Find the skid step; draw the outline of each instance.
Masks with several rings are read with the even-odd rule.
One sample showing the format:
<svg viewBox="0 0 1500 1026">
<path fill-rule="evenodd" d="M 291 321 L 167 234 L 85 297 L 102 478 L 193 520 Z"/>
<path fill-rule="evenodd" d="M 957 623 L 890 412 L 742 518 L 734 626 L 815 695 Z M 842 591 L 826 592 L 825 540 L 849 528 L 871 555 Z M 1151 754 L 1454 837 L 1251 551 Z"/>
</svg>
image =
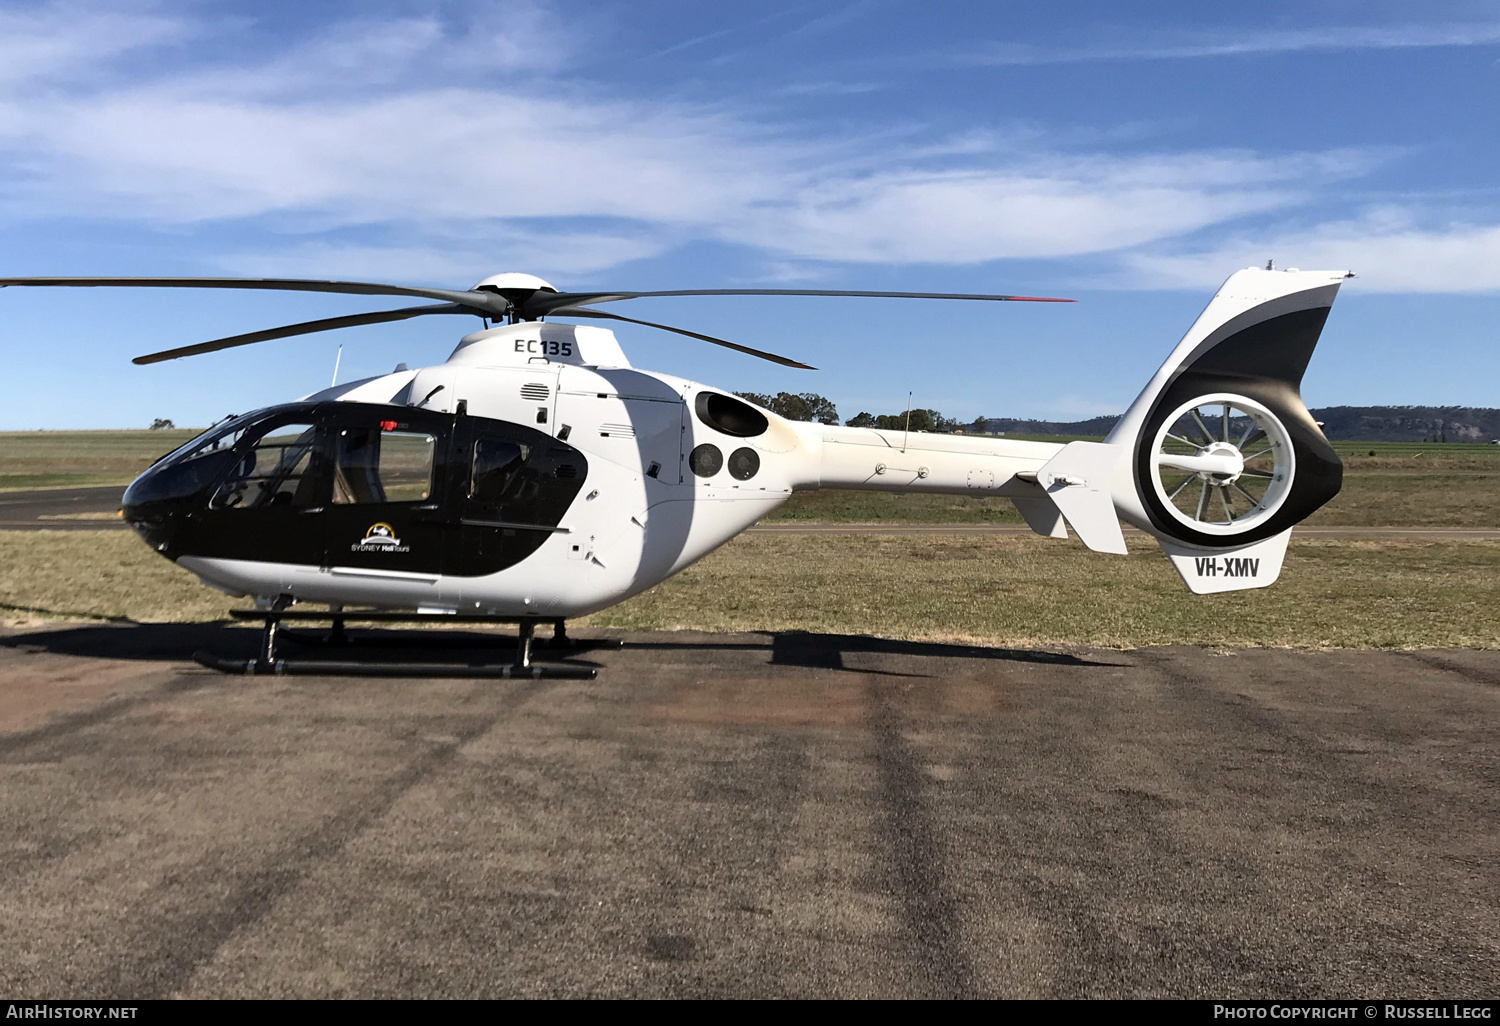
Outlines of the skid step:
<svg viewBox="0 0 1500 1026">
<path fill-rule="evenodd" d="M 519 666 L 508 664 L 467 665 L 447 663 L 346 661 L 285 659 L 278 658 L 266 663 L 258 659 L 228 658 L 204 651 L 194 653 L 194 660 L 208 668 L 227 673 L 250 675 L 301 675 L 434 678 L 557 679 L 596 679 L 597 668 L 565 665 L 541 665 Z"/>
<path fill-rule="evenodd" d="M 325 613 L 288 609 L 281 603 L 269 609 L 230 611 L 235 619 L 263 621 L 260 653 L 254 658 L 229 658 L 205 651 L 195 652 L 194 659 L 203 666 L 227 673 L 255 675 L 324 675 L 368 677 L 570 679 L 595 679 L 597 668 L 567 664 L 533 665 L 532 652 L 535 628 L 539 622 L 553 625 L 553 647 L 575 649 L 619 647 L 619 643 L 611 640 L 575 642 L 567 637 L 563 619 L 480 615 L 425 614 L 390 611 L 351 611 L 335 607 Z M 518 627 L 514 662 L 508 665 L 496 663 L 413 662 L 342 659 L 285 659 L 278 650 L 282 640 L 305 640 L 281 632 L 282 622 L 328 621 L 331 625 L 330 635 L 313 643 L 340 646 L 351 644 L 344 628 L 347 621 L 385 623 L 516 623 Z M 422 647 L 429 642 L 378 639 L 408 647 Z M 433 638 L 434 647 L 451 645 L 452 638 Z"/>
</svg>

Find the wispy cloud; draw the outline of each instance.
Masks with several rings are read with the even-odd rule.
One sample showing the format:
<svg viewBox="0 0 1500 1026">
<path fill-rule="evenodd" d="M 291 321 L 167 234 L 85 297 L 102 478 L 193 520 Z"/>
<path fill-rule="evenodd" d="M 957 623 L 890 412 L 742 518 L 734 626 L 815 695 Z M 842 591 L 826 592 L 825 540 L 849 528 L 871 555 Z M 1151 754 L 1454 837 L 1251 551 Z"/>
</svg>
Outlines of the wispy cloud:
<svg viewBox="0 0 1500 1026">
<path fill-rule="evenodd" d="M 23 158 L 12 163 L 4 209 L 10 216 L 81 216 L 178 224 L 297 216 L 301 232 L 364 225 L 403 225 L 408 238 L 453 233 L 454 224 L 484 232 L 533 218 L 608 218 L 636 224 L 628 237 L 609 231 L 569 232 L 555 247 L 555 266 L 580 271 L 659 250 L 667 238 L 721 239 L 799 260 L 970 263 L 1009 257 L 1050 257 L 1136 246 L 1298 201 L 1301 179 L 1357 167 L 1363 158 L 1346 154 L 1294 155 L 1273 161 L 1242 153 L 1171 153 L 1128 158 L 1059 158 L 1022 132 L 1023 145 L 977 131 L 947 140 L 874 144 L 853 136 L 811 142 L 769 132 L 725 110 L 557 96 L 510 82 L 483 88 L 341 90 L 348 79 L 423 64 L 453 33 L 432 21 L 345 25 L 259 66 L 168 75 L 137 87 L 0 94 L 0 143 Z M 584 258 L 585 241 L 599 256 Z"/>
<path fill-rule="evenodd" d="M 121 83 L 99 78 L 116 62 L 165 51 L 210 30 L 187 16 L 125 15 L 106 34 L 70 4 L 0 16 L 0 56 L 16 56 L 0 86 L 0 216 L 13 222 L 69 216 L 172 228 L 253 228 L 284 243 L 221 246 L 220 264 L 241 272 L 462 280 L 490 266 L 523 264 L 544 273 L 584 275 L 707 240 L 760 253 L 772 276 L 815 274 L 835 263 L 973 264 L 996 260 L 1115 254 L 1133 282 L 1153 287 L 1193 281 L 1202 263 L 1263 261 L 1266 244 L 1242 227 L 1250 216 L 1286 216 L 1332 182 L 1366 175 L 1390 156 L 1372 148 L 1269 154 L 1221 149 L 1112 153 L 1109 139 L 1060 138 L 1037 126 L 932 138 L 928 131 L 800 133 L 731 106 L 616 98 L 581 75 L 581 51 L 540 44 L 558 33 L 546 7 L 512 2 L 460 23 L 432 17 L 346 21 L 263 58 L 196 66 L 188 57 Z M 1391 273 L 1389 281 L 1489 288 L 1487 271 L 1461 270 L 1468 257 L 1490 255 L 1496 231 L 1480 223 L 1435 229 L 1365 220 L 1274 238 L 1279 260 L 1384 247 L 1454 269 L 1432 276 Z M 1244 240 L 1200 253 L 1181 241 L 1233 226 Z M 859 17 L 871 8 L 856 3 L 828 17 Z"/>
<path fill-rule="evenodd" d="M 1414 24 L 1386 26 L 1330 26 L 1293 29 L 1220 31 L 1212 33 L 1168 33 L 1132 38 L 1122 29 L 1122 39 L 1091 45 L 1058 47 L 1012 42 L 987 42 L 938 60 L 957 65 L 1034 65 L 1112 61 L 1146 61 L 1192 59 L 1245 55 L 1328 51 L 1489 46 L 1500 44 L 1500 22 L 1477 22 L 1440 25 Z"/>
<path fill-rule="evenodd" d="M 26 10 L 0 10 L 0 87 L 26 83 L 44 83 L 90 75 L 97 62 L 104 62 L 138 49 L 184 40 L 193 34 L 196 28 L 184 20 L 161 15 L 124 12 L 82 3 L 59 3 Z"/>
<path fill-rule="evenodd" d="M 358 280 L 391 280 L 466 283 L 493 273 L 497 267 L 523 266 L 526 271 L 545 277 L 585 275 L 658 254 L 669 242 L 648 236 L 564 231 L 540 232 L 498 222 L 478 224 L 468 233 L 433 238 L 432 234 L 406 242 L 381 245 L 311 241 L 263 249 L 231 251 L 215 259 L 226 273 L 248 276 L 348 278 Z"/>
<path fill-rule="evenodd" d="M 853 262 L 912 263 L 976 263 L 1005 258 L 1056 257 L 1118 250 L 1184 234 L 1249 214 L 1279 209 L 1300 201 L 1306 180 L 1354 175 L 1369 164 L 1366 155 L 1346 152 L 1268 160 L 1238 153 L 1182 153 L 1111 159 L 1068 159 L 1042 155 L 957 171 L 891 171 L 811 183 L 782 202 L 758 205 L 724 230 L 729 237 L 794 257 Z"/>
<path fill-rule="evenodd" d="M 1222 280 L 1226 268 L 1259 265 L 1272 258 L 1282 266 L 1356 270 L 1364 290 L 1379 292 L 1500 292 L 1500 225 L 1457 222 L 1421 225 L 1411 211 L 1389 207 L 1372 210 L 1355 219 L 1319 224 L 1308 228 L 1270 232 L 1259 238 L 1240 237 L 1210 248 L 1163 253 L 1143 252 L 1126 255 L 1126 287 L 1169 288 L 1201 288 Z"/>
</svg>

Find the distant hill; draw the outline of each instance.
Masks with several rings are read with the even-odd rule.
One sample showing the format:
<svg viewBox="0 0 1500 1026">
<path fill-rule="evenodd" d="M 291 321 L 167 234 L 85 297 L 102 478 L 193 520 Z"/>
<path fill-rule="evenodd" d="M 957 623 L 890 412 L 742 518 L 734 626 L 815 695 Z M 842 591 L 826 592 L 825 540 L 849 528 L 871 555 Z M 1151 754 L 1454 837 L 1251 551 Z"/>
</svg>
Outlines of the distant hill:
<svg viewBox="0 0 1500 1026">
<path fill-rule="evenodd" d="M 1354 407 L 1340 406 L 1311 411 L 1315 419 L 1323 422 L 1325 435 L 1331 439 L 1369 441 L 1412 441 L 1487 442 L 1500 437 L 1500 409 L 1459 407 L 1399 406 Z"/>
<path fill-rule="evenodd" d="M 1119 415 L 1109 415 L 1076 422 L 1058 422 L 1001 418 L 985 418 L 985 433 L 1024 434 L 1091 435 L 1105 435 L 1119 419 Z"/>
<path fill-rule="evenodd" d="M 1488 408 L 1412 406 L 1340 406 L 1310 410 L 1314 419 L 1322 422 L 1325 435 L 1332 440 L 1377 441 L 1410 441 L 1488 442 L 1500 437 L 1500 409 Z M 985 418 L 986 430 L 990 433 L 1023 434 L 1104 435 L 1113 427 L 1119 416 L 1103 416 L 1077 422 L 1058 422 L 1004 418 Z"/>
</svg>

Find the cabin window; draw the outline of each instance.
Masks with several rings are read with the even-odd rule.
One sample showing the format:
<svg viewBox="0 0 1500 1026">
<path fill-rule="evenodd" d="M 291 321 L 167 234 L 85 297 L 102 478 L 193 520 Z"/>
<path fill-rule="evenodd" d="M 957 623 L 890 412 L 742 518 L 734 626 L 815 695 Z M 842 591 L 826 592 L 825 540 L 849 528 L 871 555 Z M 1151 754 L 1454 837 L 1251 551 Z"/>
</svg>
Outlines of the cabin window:
<svg viewBox="0 0 1500 1026">
<path fill-rule="evenodd" d="M 521 472 L 531 452 L 530 447 L 510 440 L 481 438 L 474 442 L 469 498 L 482 505 L 496 507 L 503 505 L 508 500 L 515 499 L 522 481 Z"/>
<path fill-rule="evenodd" d="M 371 425 L 343 428 L 338 433 L 334 464 L 332 501 L 336 504 L 365 504 L 426 501 L 431 494 L 435 451 L 435 437 L 428 433 L 404 430 L 394 421 L 381 421 Z"/>
<path fill-rule="evenodd" d="M 238 459 L 229 475 L 220 486 L 211 503 L 212 507 L 223 509 L 250 509 L 274 506 L 306 505 L 307 491 L 312 485 L 311 470 L 317 430 L 308 423 L 293 423 L 272 428 Z"/>
</svg>

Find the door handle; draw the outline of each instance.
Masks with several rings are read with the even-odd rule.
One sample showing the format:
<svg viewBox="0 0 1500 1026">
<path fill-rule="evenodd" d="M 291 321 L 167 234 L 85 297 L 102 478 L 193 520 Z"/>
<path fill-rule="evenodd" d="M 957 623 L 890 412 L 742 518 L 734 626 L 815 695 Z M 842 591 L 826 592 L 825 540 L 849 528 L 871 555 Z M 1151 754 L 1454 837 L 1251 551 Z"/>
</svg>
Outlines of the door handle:
<svg viewBox="0 0 1500 1026">
<path fill-rule="evenodd" d="M 320 513 L 325 511 L 326 507 L 322 506 L 316 506 L 303 509 L 298 511 L 300 515 L 307 515 Z"/>
</svg>

